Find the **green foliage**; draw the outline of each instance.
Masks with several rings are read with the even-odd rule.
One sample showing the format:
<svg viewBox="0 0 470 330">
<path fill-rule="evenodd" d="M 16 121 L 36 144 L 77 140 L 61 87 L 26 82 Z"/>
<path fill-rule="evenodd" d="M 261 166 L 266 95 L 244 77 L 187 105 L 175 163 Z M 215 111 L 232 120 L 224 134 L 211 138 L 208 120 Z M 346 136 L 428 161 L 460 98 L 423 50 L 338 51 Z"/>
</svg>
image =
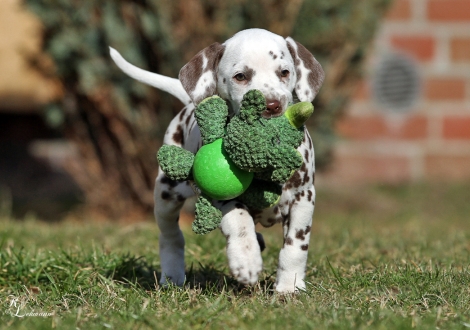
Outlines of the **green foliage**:
<svg viewBox="0 0 470 330">
<path fill-rule="evenodd" d="M 214 0 L 185 1 L 133 0 L 108 1 L 26 0 L 27 6 L 42 20 L 44 27 L 43 48 L 55 63 L 55 70 L 40 68 L 45 74 L 53 75 L 62 81 L 65 97 L 47 110 L 46 115 L 50 124 L 63 127 L 64 134 L 78 145 L 81 163 L 71 170 L 88 197 L 88 201 L 113 212 L 114 216 L 122 216 L 126 210 L 117 210 L 116 205 L 126 205 L 130 197 L 134 206 L 148 212 L 151 208 L 153 178 L 157 168 L 153 154 L 158 148 L 168 122 L 181 106 L 179 102 L 129 78 L 118 69 L 110 59 L 108 46 L 115 48 L 130 62 L 144 69 L 170 76 L 176 77 L 181 67 L 196 53 L 213 42 L 225 40 L 239 30 L 254 27 L 264 28 L 285 36 L 290 35 L 305 46 L 319 59 L 326 72 L 326 81 L 314 103 L 317 110 L 308 124 L 315 145 L 317 166 L 324 166 L 329 162 L 334 138 L 333 128 L 335 119 L 344 107 L 361 72 L 361 66 L 382 15 L 391 0 L 350 1 L 346 0 L 291 0 L 282 2 L 267 0 L 254 1 L 242 0 L 222 2 Z M 103 193 L 109 191 L 113 198 Z"/>
</svg>

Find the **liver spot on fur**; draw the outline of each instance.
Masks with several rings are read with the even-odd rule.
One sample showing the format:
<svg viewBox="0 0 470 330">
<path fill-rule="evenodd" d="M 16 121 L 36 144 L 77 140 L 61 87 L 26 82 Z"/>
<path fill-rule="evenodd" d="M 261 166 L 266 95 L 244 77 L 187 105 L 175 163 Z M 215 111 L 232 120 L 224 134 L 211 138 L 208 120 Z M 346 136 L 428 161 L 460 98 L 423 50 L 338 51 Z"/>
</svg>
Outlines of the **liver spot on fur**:
<svg viewBox="0 0 470 330">
<path fill-rule="evenodd" d="M 295 236 L 296 238 L 301 240 L 305 240 L 305 235 L 309 233 L 311 230 L 311 226 L 307 226 L 304 230 L 301 229 L 296 231 L 296 235 Z"/>
<path fill-rule="evenodd" d="M 310 178 L 308 175 L 308 172 L 305 172 L 304 176 L 303 181 L 304 184 L 308 182 L 309 182 Z"/>
<path fill-rule="evenodd" d="M 180 113 L 179 118 L 180 121 L 182 121 L 186 113 L 187 109 L 188 108 L 184 108 Z"/>
<path fill-rule="evenodd" d="M 298 171 L 297 170 L 287 182 L 287 185 L 289 185 L 295 188 L 299 187 L 302 183 L 302 179 Z"/>
<path fill-rule="evenodd" d="M 171 196 L 169 192 L 165 191 L 164 190 L 161 194 L 161 198 L 165 200 L 167 200 L 171 198 Z"/>
<path fill-rule="evenodd" d="M 245 66 L 243 70 L 244 73 L 247 81 L 251 81 L 254 76 L 256 75 L 256 71 L 253 69 L 247 66 Z"/>
<path fill-rule="evenodd" d="M 307 195 L 308 201 L 312 201 L 313 195 L 312 191 L 310 190 L 308 190 L 308 197 Z"/>
<path fill-rule="evenodd" d="M 178 181 L 173 180 L 167 177 L 168 176 L 163 176 L 160 180 L 160 181 L 162 184 L 166 184 L 173 188 L 174 187 L 178 185 Z"/>
<path fill-rule="evenodd" d="M 184 141 L 183 127 L 182 129 L 181 125 L 178 125 L 178 126 L 175 132 L 172 137 L 174 142 L 179 144 L 182 145 L 183 145 Z"/>
<path fill-rule="evenodd" d="M 244 204 L 240 203 L 237 203 L 233 206 L 236 206 L 234 207 L 238 209 L 242 209 L 246 210 L 246 208 Z"/>
</svg>

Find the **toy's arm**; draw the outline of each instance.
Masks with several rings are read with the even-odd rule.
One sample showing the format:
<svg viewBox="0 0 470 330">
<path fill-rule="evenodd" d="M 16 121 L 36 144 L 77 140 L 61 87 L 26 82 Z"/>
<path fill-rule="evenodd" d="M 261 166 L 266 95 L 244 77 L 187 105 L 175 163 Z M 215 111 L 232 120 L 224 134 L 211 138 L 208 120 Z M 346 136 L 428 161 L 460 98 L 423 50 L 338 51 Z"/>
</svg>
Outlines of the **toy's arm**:
<svg viewBox="0 0 470 330">
<path fill-rule="evenodd" d="M 160 149 L 157 154 L 157 158 L 159 162 L 161 168 L 167 177 L 168 177 L 172 180 L 179 181 L 187 180 L 191 178 L 191 171 L 194 161 L 194 154 L 189 151 L 177 146 L 171 145 L 163 145 Z"/>
<path fill-rule="evenodd" d="M 284 115 L 288 118 L 290 124 L 296 128 L 300 128 L 306 121 L 310 117 L 314 110 L 312 103 L 308 102 L 299 102 L 288 107 L 286 110 Z"/>
<path fill-rule="evenodd" d="M 228 108 L 225 101 L 218 96 L 212 96 L 201 101 L 198 105 L 195 111 L 195 117 L 201 132 L 201 136 L 203 144 L 209 144 L 224 136 L 224 128 L 225 128 L 228 116 Z"/>
<path fill-rule="evenodd" d="M 258 178 L 279 183 L 284 183 L 290 178 L 295 170 L 299 169 L 303 162 L 303 158 L 297 149 L 302 142 L 304 135 L 303 126 L 306 120 L 310 117 L 313 112 L 313 105 L 309 102 L 300 102 L 290 106 L 286 110 L 284 117 L 279 117 L 270 119 L 269 123 L 275 127 L 273 131 L 277 130 L 279 134 L 276 139 L 272 141 L 273 145 L 268 149 L 268 159 L 271 169 L 257 175 Z"/>
<path fill-rule="evenodd" d="M 203 235 L 208 233 L 215 229 L 219 226 L 222 219 L 222 211 L 213 206 L 209 198 L 203 194 L 201 194 L 198 199 L 195 205 L 195 219 L 192 224 L 192 230 L 197 234 Z"/>
<path fill-rule="evenodd" d="M 303 162 L 303 158 L 301 154 L 297 149 L 291 148 L 273 148 L 270 153 L 270 157 L 274 160 L 271 161 L 275 168 L 282 168 L 297 169 L 301 166 Z"/>
<path fill-rule="evenodd" d="M 255 173 L 255 177 L 262 180 L 275 182 L 282 184 L 286 182 L 290 178 L 294 172 L 300 168 L 303 162 L 303 159 L 301 155 L 296 149 L 290 148 L 273 148 L 269 154 L 271 168 L 265 171 L 261 172 Z"/>
</svg>

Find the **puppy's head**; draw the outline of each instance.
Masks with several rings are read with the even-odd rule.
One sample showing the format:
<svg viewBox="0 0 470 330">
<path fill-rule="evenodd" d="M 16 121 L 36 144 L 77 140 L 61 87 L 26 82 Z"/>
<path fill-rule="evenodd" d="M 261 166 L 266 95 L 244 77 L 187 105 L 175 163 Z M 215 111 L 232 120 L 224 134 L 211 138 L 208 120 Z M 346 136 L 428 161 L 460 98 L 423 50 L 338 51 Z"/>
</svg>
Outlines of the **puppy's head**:
<svg viewBox="0 0 470 330">
<path fill-rule="evenodd" d="M 250 29 L 239 32 L 223 44 L 215 43 L 201 51 L 180 70 L 179 78 L 183 86 L 195 104 L 207 97 L 217 94 L 227 101 L 233 113 L 238 113 L 243 96 L 248 90 L 258 89 L 265 95 L 267 102 L 267 109 L 263 115 L 267 117 L 281 115 L 289 104 L 293 102 L 294 91 L 300 101 L 312 101 L 320 88 L 324 78 L 324 73 L 321 66 L 307 49 L 289 37 L 285 39 L 277 35 L 261 29 Z"/>
</svg>

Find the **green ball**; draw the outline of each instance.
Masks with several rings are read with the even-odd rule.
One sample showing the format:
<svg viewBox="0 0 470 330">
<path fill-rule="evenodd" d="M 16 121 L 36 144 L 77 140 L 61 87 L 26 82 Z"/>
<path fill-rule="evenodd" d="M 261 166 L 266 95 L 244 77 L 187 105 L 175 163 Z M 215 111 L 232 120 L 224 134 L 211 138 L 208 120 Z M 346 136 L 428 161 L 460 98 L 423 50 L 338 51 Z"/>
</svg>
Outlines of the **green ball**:
<svg viewBox="0 0 470 330">
<path fill-rule="evenodd" d="M 237 167 L 229 158 L 222 146 L 223 139 L 219 139 L 211 143 L 202 146 L 197 153 L 194 160 L 193 169 L 193 177 L 195 182 L 201 191 L 213 199 L 222 200 L 227 200 L 235 198 L 243 193 L 249 186 L 253 179 L 254 173 L 245 171 Z"/>
</svg>

